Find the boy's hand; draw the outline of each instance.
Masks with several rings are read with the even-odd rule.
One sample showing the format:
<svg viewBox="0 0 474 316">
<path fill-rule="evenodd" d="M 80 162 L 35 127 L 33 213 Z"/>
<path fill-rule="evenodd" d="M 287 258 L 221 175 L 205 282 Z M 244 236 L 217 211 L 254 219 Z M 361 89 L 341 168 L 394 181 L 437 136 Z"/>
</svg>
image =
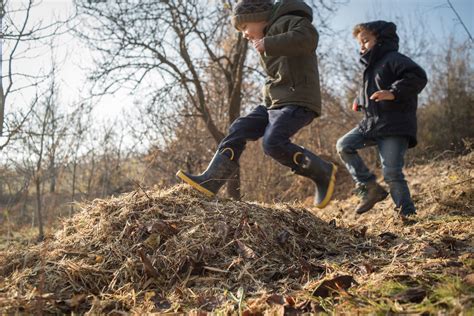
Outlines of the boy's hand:
<svg viewBox="0 0 474 316">
<path fill-rule="evenodd" d="M 264 40 L 263 38 L 259 40 L 254 40 L 252 43 L 255 48 L 259 53 L 263 53 L 265 50 L 264 44 Z"/>
<path fill-rule="evenodd" d="M 391 101 L 389 100 L 394 100 L 395 98 L 394 94 L 391 91 L 387 90 L 379 90 L 371 95 L 370 99 L 373 100 L 375 100 L 377 102 L 386 100 Z"/>
</svg>

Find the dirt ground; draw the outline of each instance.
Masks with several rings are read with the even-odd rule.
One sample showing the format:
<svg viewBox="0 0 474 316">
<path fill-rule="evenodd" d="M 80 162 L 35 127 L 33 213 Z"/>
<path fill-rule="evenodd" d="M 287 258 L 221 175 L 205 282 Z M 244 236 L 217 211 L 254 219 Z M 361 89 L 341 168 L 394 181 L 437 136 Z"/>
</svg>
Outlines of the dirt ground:
<svg viewBox="0 0 474 316">
<path fill-rule="evenodd" d="M 6 241 L 0 248 L 0 312 L 5 313 L 25 312 L 110 314 L 183 313 L 298 314 L 308 312 L 344 313 L 473 315 L 474 311 L 474 189 L 474 157 L 473 153 L 461 157 L 434 161 L 407 169 L 407 177 L 419 212 L 411 221 L 405 221 L 398 217 L 392 201 L 388 198 L 365 215 L 355 216 L 356 197 L 333 202 L 322 211 L 304 204 L 263 204 L 255 202 L 204 198 L 183 184 L 164 190 L 136 191 L 106 200 L 95 200 L 84 205 L 82 211 L 64 222 L 55 234 L 38 244 L 19 239 Z"/>
</svg>

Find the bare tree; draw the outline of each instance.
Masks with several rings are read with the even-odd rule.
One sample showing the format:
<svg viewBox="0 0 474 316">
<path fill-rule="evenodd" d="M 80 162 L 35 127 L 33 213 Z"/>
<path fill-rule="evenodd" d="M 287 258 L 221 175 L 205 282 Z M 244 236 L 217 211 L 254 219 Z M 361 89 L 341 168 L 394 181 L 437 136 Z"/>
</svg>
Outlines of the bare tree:
<svg viewBox="0 0 474 316">
<path fill-rule="evenodd" d="M 69 212 L 69 216 L 71 216 L 74 210 L 73 201 L 74 203 L 77 189 L 78 175 L 78 167 L 81 155 L 81 149 L 85 149 L 84 142 L 86 137 L 86 133 L 90 131 L 91 113 L 92 108 L 84 104 L 80 104 L 68 120 L 71 127 L 69 133 L 70 137 L 69 148 L 69 164 L 72 168 L 71 173 L 71 204 Z"/>
<path fill-rule="evenodd" d="M 45 182 L 51 180 L 51 176 L 56 177 L 56 175 L 51 175 L 51 166 L 57 163 L 60 144 L 64 140 L 67 127 L 67 122 L 64 116 L 59 109 L 58 98 L 59 88 L 56 79 L 56 69 L 54 64 L 50 76 L 50 82 L 47 91 L 39 97 L 39 103 L 32 112 L 21 133 L 20 141 L 23 147 L 22 153 L 24 165 L 24 169 L 29 170 L 35 191 L 36 211 L 36 217 L 38 224 L 39 232 L 38 239 L 44 238 L 44 228 L 43 217 L 44 205 L 43 201 L 44 187 Z M 57 181 L 54 177 L 53 182 Z"/>
<path fill-rule="evenodd" d="M 447 0 L 447 3 L 449 7 L 453 12 L 455 14 L 458 21 L 466 32 L 472 44 L 474 41 L 474 40 L 470 32 L 465 23 L 453 5 L 450 0 Z"/>
<path fill-rule="evenodd" d="M 47 79 L 47 73 L 41 73 L 41 70 L 36 69 L 27 73 L 23 73 L 17 70 L 15 63 L 35 57 L 34 48 L 42 44 L 42 40 L 49 39 L 54 37 L 62 33 L 66 20 L 59 20 L 48 23 L 39 20 L 34 22 L 31 17 L 34 10 L 39 5 L 32 0 L 26 0 L 14 1 L 0 0 L 0 60 L 5 61 L 6 69 L 0 68 L 1 81 L 0 82 L 0 136 L 4 136 L 0 144 L 0 151 L 8 145 L 8 144 L 20 130 L 27 117 L 31 112 L 32 107 L 37 103 L 31 101 L 23 112 L 18 111 L 16 116 L 12 114 L 11 118 L 5 117 L 7 102 L 11 95 L 23 91 L 31 89 L 35 90 L 37 86 Z"/>
<path fill-rule="evenodd" d="M 98 60 L 98 68 L 91 77 L 97 84 L 94 91 L 98 94 L 111 93 L 124 88 L 135 89 L 140 86 L 152 95 L 150 102 L 154 102 L 167 109 L 161 113 L 181 118 L 192 115 L 199 116 L 216 145 L 222 140 L 228 127 L 240 114 L 243 100 L 242 87 L 243 78 L 246 71 L 246 60 L 248 44 L 241 34 L 235 32 L 229 22 L 229 17 L 234 1 L 218 1 L 213 5 L 201 0 L 184 1 L 180 0 L 103 3 L 84 0 L 76 0 L 79 15 L 84 18 L 82 25 L 87 26 L 79 33 L 101 56 Z M 210 93 L 211 80 L 217 77 L 224 82 L 224 90 L 214 99 Z M 332 10 L 337 2 L 333 0 L 312 1 L 319 4 L 317 14 Z M 232 181 L 228 191 L 232 197 L 239 197 L 239 182 L 237 177 L 236 181 Z M 224 121 L 219 121 L 217 114 L 223 106 L 226 114 Z M 219 76 L 209 76 L 217 71 Z"/>
<path fill-rule="evenodd" d="M 419 123 L 420 145 L 417 150 L 420 155 L 432 152 L 438 152 L 448 150 L 452 150 L 456 152 L 462 152 L 466 149 L 463 141 L 474 143 L 474 134 L 471 123 L 474 119 L 474 86 L 472 78 L 474 74 L 473 65 L 472 45 L 468 42 L 462 44 L 456 43 L 452 37 L 447 43 L 447 48 L 436 56 L 430 70 L 430 83 L 427 89 L 427 98 L 419 113 Z"/>
</svg>

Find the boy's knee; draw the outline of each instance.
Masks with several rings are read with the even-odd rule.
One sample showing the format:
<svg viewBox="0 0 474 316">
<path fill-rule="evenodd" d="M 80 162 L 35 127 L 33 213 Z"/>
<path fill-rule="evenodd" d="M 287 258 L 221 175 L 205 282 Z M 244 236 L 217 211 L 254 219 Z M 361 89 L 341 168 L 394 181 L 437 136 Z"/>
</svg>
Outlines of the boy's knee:
<svg viewBox="0 0 474 316">
<path fill-rule="evenodd" d="M 277 139 L 273 137 L 264 137 L 262 144 L 263 150 L 265 154 L 272 157 L 276 156 L 281 153 L 282 149 L 282 143 Z"/>
<path fill-rule="evenodd" d="M 348 152 L 352 150 L 345 140 L 345 139 L 346 138 L 342 137 L 337 140 L 336 147 L 337 153 L 340 154 L 344 152 Z"/>
<path fill-rule="evenodd" d="M 403 168 L 389 167 L 384 167 L 383 170 L 383 174 L 385 182 L 389 183 L 391 182 L 395 182 L 404 181 L 404 175 L 402 169 Z"/>
<path fill-rule="evenodd" d="M 229 134 L 231 133 L 235 133 L 237 131 L 241 130 L 243 126 L 242 121 L 240 118 L 238 118 L 230 125 L 229 130 Z"/>
</svg>

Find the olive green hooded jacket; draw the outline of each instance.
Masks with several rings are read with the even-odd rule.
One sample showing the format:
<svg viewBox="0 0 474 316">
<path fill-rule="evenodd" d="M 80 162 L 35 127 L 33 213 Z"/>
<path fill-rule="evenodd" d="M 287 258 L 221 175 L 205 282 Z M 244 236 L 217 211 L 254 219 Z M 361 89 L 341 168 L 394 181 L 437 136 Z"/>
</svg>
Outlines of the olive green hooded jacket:
<svg viewBox="0 0 474 316">
<path fill-rule="evenodd" d="M 269 109 L 282 107 L 286 105 L 298 105 L 306 107 L 320 115 L 321 111 L 321 98 L 317 57 L 315 51 L 317 47 L 319 35 L 312 23 L 312 9 L 301 0 L 283 0 L 275 4 L 269 22 L 264 31 L 264 42 L 265 52 L 260 55 L 262 64 L 267 74 L 266 82 L 263 91 L 265 104 Z"/>
</svg>

